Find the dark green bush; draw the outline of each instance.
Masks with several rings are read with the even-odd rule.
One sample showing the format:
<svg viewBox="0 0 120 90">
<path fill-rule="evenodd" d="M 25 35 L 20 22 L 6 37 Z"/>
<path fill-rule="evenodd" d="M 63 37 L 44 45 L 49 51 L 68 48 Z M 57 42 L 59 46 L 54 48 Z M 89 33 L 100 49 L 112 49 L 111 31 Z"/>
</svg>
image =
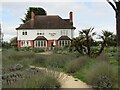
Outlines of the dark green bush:
<svg viewBox="0 0 120 90">
<path fill-rule="evenodd" d="M 118 85 L 118 74 L 116 73 L 118 73 L 116 68 L 114 68 L 109 64 L 106 62 L 100 61 L 102 62 L 99 62 L 94 65 L 90 68 L 89 67 L 89 71 L 88 69 L 85 76 L 87 80 L 88 85 L 89 84 L 92 85 L 93 88 L 117 88 L 118 87 L 117 83 Z"/>
</svg>

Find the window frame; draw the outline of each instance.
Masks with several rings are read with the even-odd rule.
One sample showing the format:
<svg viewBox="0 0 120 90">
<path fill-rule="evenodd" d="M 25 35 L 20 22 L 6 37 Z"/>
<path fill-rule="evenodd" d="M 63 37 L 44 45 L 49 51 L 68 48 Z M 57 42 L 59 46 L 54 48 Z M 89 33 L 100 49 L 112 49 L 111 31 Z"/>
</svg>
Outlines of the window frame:
<svg viewBox="0 0 120 90">
<path fill-rule="evenodd" d="M 70 44 L 70 40 L 59 40 L 59 46 L 64 47 L 64 46 L 68 46 Z"/>
<path fill-rule="evenodd" d="M 34 41 L 34 46 L 37 48 L 42 48 L 47 47 L 47 41 L 45 40 L 38 40 Z"/>
</svg>

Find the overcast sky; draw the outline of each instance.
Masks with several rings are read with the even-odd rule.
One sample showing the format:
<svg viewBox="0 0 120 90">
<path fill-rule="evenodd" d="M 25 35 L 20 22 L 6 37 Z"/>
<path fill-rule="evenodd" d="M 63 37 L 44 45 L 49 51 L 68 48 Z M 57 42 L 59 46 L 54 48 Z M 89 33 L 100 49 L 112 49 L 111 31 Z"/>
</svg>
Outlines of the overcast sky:
<svg viewBox="0 0 120 90">
<path fill-rule="evenodd" d="M 74 35 L 75 37 L 79 35 L 79 31 L 83 29 L 86 29 L 92 27 L 96 28 L 93 30 L 98 34 L 100 34 L 102 30 L 107 30 L 115 33 L 115 15 L 114 11 L 110 5 L 105 1 L 107 0 L 96 0 L 98 2 L 95 2 L 95 0 L 61 0 L 57 1 L 59 0 L 16 0 L 19 2 L 17 2 L 14 0 L 9 0 L 9 2 L 6 0 L 3 1 L 0 1 L 0 20 L 2 24 L 2 30 L 4 34 L 4 41 L 8 41 L 13 37 L 17 35 L 17 33 L 15 29 L 16 28 L 22 23 L 20 18 L 24 18 L 25 17 L 26 9 L 28 9 L 30 7 L 41 7 L 47 11 L 47 15 L 58 15 L 64 19 L 70 18 L 69 17 L 69 12 L 72 11 L 73 13 L 73 23 L 76 28 Z"/>
</svg>

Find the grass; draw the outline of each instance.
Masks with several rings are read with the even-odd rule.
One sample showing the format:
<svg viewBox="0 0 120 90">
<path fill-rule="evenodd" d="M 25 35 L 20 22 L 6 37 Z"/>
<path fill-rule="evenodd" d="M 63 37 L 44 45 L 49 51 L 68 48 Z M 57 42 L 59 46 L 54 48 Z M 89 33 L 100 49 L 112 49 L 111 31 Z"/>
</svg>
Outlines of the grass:
<svg viewBox="0 0 120 90">
<path fill-rule="evenodd" d="M 89 59 L 85 65 L 79 70 L 73 74 L 73 76 L 85 82 L 87 82 L 85 75 L 85 73 L 90 67 L 96 63 L 96 61 L 92 59 Z"/>
<path fill-rule="evenodd" d="M 91 82 L 97 81 L 96 82 L 101 80 L 104 81 L 103 79 L 104 77 L 98 76 L 96 76 L 100 73 L 105 73 L 106 71 L 106 76 L 108 76 L 106 80 L 109 81 L 110 79 L 113 84 L 113 82 L 116 83 L 111 85 L 114 87 L 118 87 L 117 84 L 117 80 L 114 78 L 118 76 L 114 76 L 117 75 L 118 61 L 116 61 L 116 50 L 112 48 L 112 49 L 110 48 L 103 52 L 99 57 L 95 58 L 89 58 L 86 56 L 81 56 L 77 53 L 69 53 L 67 50 L 67 53 L 63 50 L 61 54 L 59 53 L 56 54 L 56 53 L 51 54 L 50 56 L 48 55 L 34 54 L 36 53 L 25 51 L 17 51 L 17 52 L 13 50 L 7 50 L 3 51 L 3 69 L 4 73 L 10 73 L 9 68 L 10 68 L 16 64 L 22 64 L 24 67 L 20 70 L 15 71 L 13 72 L 17 72 L 21 71 L 22 72 L 29 67 L 30 64 L 37 66 L 50 68 L 56 70 L 61 70 L 70 74 L 72 73 L 73 76 L 78 78 L 83 81 L 93 86 L 96 85 Z M 30 76 L 34 78 L 30 79 L 25 78 L 27 79 L 24 81 L 28 82 L 26 86 L 27 87 L 31 86 L 33 87 L 40 87 L 38 86 L 37 86 L 39 83 L 42 84 L 42 81 L 44 85 L 40 86 L 43 87 L 45 85 L 47 85 L 51 87 L 51 84 L 48 83 L 53 83 L 55 86 L 55 83 L 59 83 L 56 80 L 57 78 L 49 76 L 50 75 L 54 76 L 55 75 L 50 73 L 47 75 L 46 74 L 42 74 L 43 76 L 39 75 L 35 75 Z M 47 79 L 43 79 L 39 78 L 38 80 L 41 81 L 40 83 L 35 79 L 39 77 L 44 77 Z M 112 55 L 108 55 L 109 51 L 111 51 L 115 54 Z M 104 69 L 108 67 L 106 66 L 109 66 L 111 70 L 109 71 L 106 69 Z M 20 85 L 18 84 L 22 82 L 23 81 L 20 81 L 15 84 Z M 103 62 L 107 63 L 105 64 L 101 63 Z M 102 84 L 100 82 L 100 84 L 102 88 Z M 109 76 L 107 75 L 111 75 L 111 77 Z M 60 49 L 56 50 L 59 51 L 59 50 Z M 18 87 L 16 85 L 14 86 Z M 101 78 L 96 78 L 99 77 Z M 103 74 L 102 76 L 104 76 Z M 36 84 L 36 86 L 34 85 Z M 21 87 L 23 87 L 22 85 Z M 64 52 L 66 53 L 63 53 Z M 110 72 L 112 73 L 109 73 Z M 47 82 L 44 82 L 45 81 Z"/>
<path fill-rule="evenodd" d="M 111 65 L 108 63 L 104 61 L 99 61 L 101 62 L 98 62 L 90 67 L 86 73 L 85 74 L 86 79 L 88 84 L 92 85 L 94 88 L 118 88 L 117 83 L 118 85 L 117 81 L 118 83 L 118 78 L 117 74 L 118 76 L 117 72 L 118 73 L 117 69 L 116 69 Z"/>
<path fill-rule="evenodd" d="M 60 84 L 56 77 L 54 75 L 45 73 L 44 72 L 40 72 L 33 74 L 30 72 L 29 71 L 26 75 L 26 71 L 27 73 L 26 69 L 28 69 L 31 64 L 37 65 L 38 64 L 44 64 L 45 60 L 45 56 L 41 55 L 36 55 L 32 52 L 24 51 L 17 51 L 11 49 L 7 50 L 4 50 L 2 54 L 3 54 L 2 66 L 3 72 L 3 78 L 6 74 L 7 76 L 7 78 L 2 82 L 7 82 L 9 79 L 9 82 L 4 84 L 3 87 L 6 88 L 53 88 L 57 87 L 56 88 L 60 87 Z M 16 70 L 10 69 L 12 68 L 16 65 L 19 64 L 23 66 L 24 67 L 19 70 L 15 69 Z M 20 78 L 17 76 L 16 75 L 21 73 L 22 77 L 23 78 Z M 12 83 L 14 80 L 18 80 L 13 83 Z M 10 85 L 7 84 L 11 83 Z"/>
<path fill-rule="evenodd" d="M 31 64 L 34 57 L 34 53 L 30 52 L 26 52 L 20 51 L 19 52 L 9 49 L 11 50 L 6 50 L 2 52 L 2 57 L 3 55 L 2 60 L 2 65 L 3 73 L 7 73 L 11 72 L 10 69 L 14 67 L 16 64 L 20 64 L 23 65 L 23 70 L 29 67 L 30 63 Z"/>
<path fill-rule="evenodd" d="M 82 56 L 84 57 L 80 57 L 67 63 L 65 68 L 66 72 L 70 73 L 74 73 L 78 71 L 87 63 L 89 58 L 86 56 Z"/>
<path fill-rule="evenodd" d="M 65 67 L 68 62 L 73 60 L 77 58 L 75 55 L 76 54 L 68 53 L 67 55 L 65 54 L 53 54 L 49 56 L 50 55 L 42 55 L 38 54 L 40 55 L 35 55 L 35 57 L 33 61 L 33 65 L 44 67 L 54 68 L 58 68 L 60 71 L 62 69 L 63 71 Z"/>
</svg>

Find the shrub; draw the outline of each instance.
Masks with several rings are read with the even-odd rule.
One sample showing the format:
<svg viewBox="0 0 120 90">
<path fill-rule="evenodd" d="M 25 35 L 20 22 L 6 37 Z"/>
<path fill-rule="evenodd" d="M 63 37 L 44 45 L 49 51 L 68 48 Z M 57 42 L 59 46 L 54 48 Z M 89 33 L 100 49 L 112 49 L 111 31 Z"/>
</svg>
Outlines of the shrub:
<svg viewBox="0 0 120 90">
<path fill-rule="evenodd" d="M 33 60 L 33 64 L 38 65 L 40 65 L 45 66 L 46 58 L 45 57 L 47 56 L 38 54 L 36 55 L 35 56 Z"/>
<path fill-rule="evenodd" d="M 106 62 L 100 61 L 102 62 L 99 62 L 94 65 L 88 70 L 87 71 L 85 76 L 87 80 L 87 83 L 91 85 L 92 85 L 93 88 L 116 88 L 117 86 L 118 77 L 117 79 L 118 75 L 117 77 L 118 73 L 117 75 L 117 69 L 115 69 L 110 65 Z"/>
<path fill-rule="evenodd" d="M 88 57 L 81 57 L 75 60 L 70 61 L 66 66 L 65 68 L 66 72 L 71 73 L 75 73 L 75 72 L 80 70 L 86 63 L 88 59 Z"/>
<path fill-rule="evenodd" d="M 45 48 L 33 48 L 33 52 L 37 53 L 41 52 L 45 52 Z"/>
<path fill-rule="evenodd" d="M 35 68 L 36 69 L 30 69 L 26 71 L 22 72 L 22 77 L 24 78 L 17 79 L 17 81 L 13 83 L 8 86 L 4 85 L 3 87 L 10 88 L 37 88 L 46 89 L 47 88 L 49 90 L 49 88 L 53 90 L 53 88 L 59 88 L 60 86 L 60 84 L 57 78 L 51 73 L 44 71 L 46 72 L 44 72 L 40 70 Z"/>
<path fill-rule="evenodd" d="M 55 54 L 53 55 L 51 55 L 51 56 L 47 58 L 47 60 L 46 64 L 51 67 L 62 68 L 63 68 L 67 60 L 66 61 L 66 56 L 65 55 Z"/>
<path fill-rule="evenodd" d="M 13 59 L 14 60 L 18 60 L 16 61 L 21 60 L 24 58 L 33 58 L 34 57 L 34 53 L 32 52 L 28 52 L 20 51 L 16 51 L 12 49 L 10 49 L 5 51 L 4 50 L 3 55 L 4 53 L 3 58 L 5 57 L 12 60 Z"/>
<path fill-rule="evenodd" d="M 29 65 L 29 63 L 30 65 L 34 57 L 35 56 L 33 52 L 28 52 L 20 51 L 16 51 L 12 49 L 7 50 L 3 51 L 2 62 L 3 64 L 2 68 L 4 68 L 4 72 L 9 73 L 10 72 L 10 68 L 11 69 L 15 66 L 13 65 L 19 64 L 23 65 L 23 66 L 22 70 L 28 67 Z"/>
<path fill-rule="evenodd" d="M 54 53 L 61 54 L 68 54 L 69 50 L 67 46 L 65 47 L 55 47 L 54 52 Z"/>
</svg>

